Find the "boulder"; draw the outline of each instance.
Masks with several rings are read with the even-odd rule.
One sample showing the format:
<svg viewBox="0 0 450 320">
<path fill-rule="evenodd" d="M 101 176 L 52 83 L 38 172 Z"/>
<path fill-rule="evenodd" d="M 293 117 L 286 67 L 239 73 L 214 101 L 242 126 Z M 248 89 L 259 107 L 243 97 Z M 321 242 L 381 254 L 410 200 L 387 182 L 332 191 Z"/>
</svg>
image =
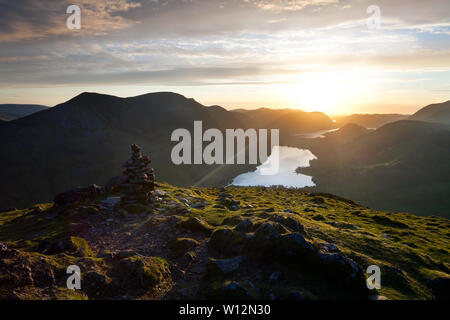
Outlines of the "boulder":
<svg viewBox="0 0 450 320">
<path fill-rule="evenodd" d="M 133 256 L 120 260 L 114 272 L 117 283 L 120 287 L 135 290 L 147 290 L 161 284 L 162 282 L 170 277 L 170 273 L 169 264 L 163 259 L 155 257 Z"/>
<path fill-rule="evenodd" d="M 90 297 L 99 297 L 105 294 L 105 290 L 106 292 L 108 287 L 110 280 L 104 275 L 94 271 L 91 271 L 84 275 L 83 279 L 82 280 L 82 288 L 87 292 Z"/>
<path fill-rule="evenodd" d="M 232 273 L 239 269 L 240 266 L 243 260 L 243 256 L 237 256 L 237 257 L 226 259 L 215 259 L 211 258 L 207 267 L 208 271 L 209 274 L 213 274 L 214 275 L 219 274 L 223 274 L 224 275 Z"/>
<path fill-rule="evenodd" d="M 207 298 L 213 300 L 217 299 L 222 300 L 250 300 L 254 299 L 253 294 L 239 283 L 234 281 L 232 281 L 211 290 L 207 295 Z"/>
<path fill-rule="evenodd" d="M 436 299 L 441 300 L 450 300 L 450 278 L 446 277 L 440 277 L 442 278 L 431 279 L 433 280 L 428 280 L 426 283 L 427 285 L 431 290 Z"/>
<path fill-rule="evenodd" d="M 241 232 L 249 232 L 252 230 L 253 226 L 253 222 L 249 219 L 245 219 L 241 221 L 235 226 L 235 230 Z"/>
<path fill-rule="evenodd" d="M 82 202 L 89 200 L 101 195 L 105 192 L 104 188 L 94 184 L 87 187 L 82 187 L 78 188 L 56 195 L 54 199 L 55 206 L 62 207 L 70 205 L 75 203 Z"/>
<path fill-rule="evenodd" d="M 299 233 L 291 233 L 282 236 L 278 242 L 277 251 L 282 257 L 294 258 L 298 258 L 298 257 L 302 259 L 306 257 L 314 255 L 317 253 L 317 249 L 305 239 L 303 235 Z"/>
<path fill-rule="evenodd" d="M 276 240 L 280 238 L 280 235 L 275 225 L 274 224 L 269 222 L 266 222 L 262 224 L 255 230 L 254 234 L 255 240 L 260 241 L 269 241 Z"/>
<path fill-rule="evenodd" d="M 245 241 L 245 235 L 239 232 L 236 232 L 229 228 L 221 228 L 215 230 L 212 234 L 209 243 L 210 248 L 215 250 L 226 256 L 235 255 L 239 253 Z"/>
<path fill-rule="evenodd" d="M 199 245 L 199 242 L 193 239 L 189 238 L 177 238 L 174 242 L 172 246 L 174 252 L 176 256 L 180 256 Z"/>
<path fill-rule="evenodd" d="M 188 219 L 180 222 L 179 226 L 185 229 L 187 229 L 191 231 L 196 232 L 203 234 L 207 236 L 211 235 L 212 231 L 213 231 L 213 227 L 209 226 L 207 223 L 200 219 L 195 217 L 189 217 Z"/>
<path fill-rule="evenodd" d="M 302 224 L 293 218 L 291 217 L 287 217 L 280 215 L 275 215 L 270 219 L 286 227 L 289 231 L 294 232 L 300 233 L 305 235 L 306 233 Z"/>
</svg>

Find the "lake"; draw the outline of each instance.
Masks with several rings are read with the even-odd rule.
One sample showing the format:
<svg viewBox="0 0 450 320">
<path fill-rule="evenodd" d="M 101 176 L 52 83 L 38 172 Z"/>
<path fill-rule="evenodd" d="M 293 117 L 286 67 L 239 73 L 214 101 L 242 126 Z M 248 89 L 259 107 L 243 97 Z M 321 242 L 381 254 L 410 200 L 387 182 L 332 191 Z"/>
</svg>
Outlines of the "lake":
<svg viewBox="0 0 450 320">
<path fill-rule="evenodd" d="M 279 155 L 280 168 L 277 174 L 273 175 L 261 175 L 261 168 L 267 167 L 272 159 L 272 155 L 268 158 L 266 162 L 257 167 L 255 171 L 242 174 L 234 178 L 231 185 L 240 186 L 267 186 L 282 185 L 286 187 L 292 187 L 301 188 L 315 185 L 312 181 L 312 177 L 304 174 L 298 174 L 294 171 L 299 167 L 308 167 L 310 161 L 317 158 L 308 150 L 290 147 L 280 146 L 278 148 L 280 156 Z"/>
<path fill-rule="evenodd" d="M 336 129 L 322 130 L 314 132 L 297 134 L 295 136 L 302 138 L 309 139 L 325 138 L 325 136 L 328 132 L 329 133 L 335 132 L 339 130 L 339 128 L 334 128 Z"/>
</svg>

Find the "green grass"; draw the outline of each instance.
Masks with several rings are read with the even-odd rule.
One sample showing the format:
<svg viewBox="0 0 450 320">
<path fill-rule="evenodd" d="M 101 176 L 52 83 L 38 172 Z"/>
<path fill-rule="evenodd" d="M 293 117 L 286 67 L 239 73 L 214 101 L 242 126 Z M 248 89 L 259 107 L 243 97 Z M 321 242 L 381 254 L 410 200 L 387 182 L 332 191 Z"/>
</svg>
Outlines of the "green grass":
<svg viewBox="0 0 450 320">
<path fill-rule="evenodd" d="M 180 197 L 194 202 L 197 197 L 209 203 L 204 209 L 190 209 L 183 219 L 190 217 L 200 218 L 213 228 L 234 227 L 229 222 L 234 217 L 250 218 L 254 223 L 263 222 L 273 214 L 265 211 L 272 207 L 276 213 L 294 218 L 305 227 L 309 240 L 315 243 L 334 243 L 342 251 L 365 269 L 374 263 L 382 268 L 382 287 L 379 293 L 391 299 L 429 299 L 433 297 L 425 284 L 426 280 L 438 277 L 448 277 L 450 272 L 450 221 L 445 218 L 433 216 L 423 217 L 405 213 L 391 213 L 373 210 L 335 196 L 324 194 L 312 194 L 300 190 L 280 188 L 232 187 L 225 189 L 235 200 L 239 200 L 241 208 L 248 206 L 253 208 L 232 211 L 228 208 L 214 208 L 222 191 L 215 188 L 181 188 L 161 183 L 159 188 L 167 192 L 166 199 L 181 205 Z M 66 215 L 62 216 L 54 215 L 51 204 L 40 205 L 40 210 L 32 209 L 18 210 L 0 214 L 0 240 L 33 255 L 39 241 L 46 239 L 59 239 L 69 235 L 71 217 Z M 166 262 L 153 260 L 145 265 L 152 275 L 159 277 L 159 273 L 154 270 L 166 269 Z M 83 248 L 86 256 L 95 256 L 84 239 L 72 238 L 77 247 Z M 402 269 L 401 275 L 395 272 L 393 268 Z M 57 265 L 57 260 L 66 258 L 53 256 Z M 292 213 L 283 212 L 288 208 Z"/>
</svg>

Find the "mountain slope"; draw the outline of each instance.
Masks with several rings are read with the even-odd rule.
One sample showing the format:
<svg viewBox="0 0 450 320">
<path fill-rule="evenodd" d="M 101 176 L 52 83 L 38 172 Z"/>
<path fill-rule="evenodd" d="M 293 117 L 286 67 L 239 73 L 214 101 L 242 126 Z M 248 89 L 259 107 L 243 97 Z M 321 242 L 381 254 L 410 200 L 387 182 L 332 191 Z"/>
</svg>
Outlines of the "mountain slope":
<svg viewBox="0 0 450 320">
<path fill-rule="evenodd" d="M 395 114 L 354 114 L 347 116 L 337 116 L 333 117 L 336 121 L 336 125 L 343 126 L 352 123 L 359 125 L 366 128 L 378 128 L 388 123 L 394 122 L 407 119 L 409 115 Z"/>
<path fill-rule="evenodd" d="M 432 104 L 425 107 L 421 109 L 409 118 L 410 120 L 414 120 L 434 122 L 450 124 L 450 100 L 443 103 Z"/>
<path fill-rule="evenodd" d="M 30 115 L 34 113 L 47 109 L 48 107 L 40 105 L 13 104 L 0 104 L 0 120 L 7 121 L 11 121 L 23 117 Z"/>
<path fill-rule="evenodd" d="M 95 182 L 105 184 L 114 174 L 121 172 L 121 165 L 128 152 L 127 146 L 133 143 L 139 144 L 149 154 L 154 166 L 158 171 L 160 180 L 180 185 L 226 185 L 238 174 L 251 170 L 255 166 L 245 165 L 226 166 L 222 165 L 173 165 L 171 159 L 171 150 L 176 143 L 170 141 L 172 131 L 179 128 L 186 128 L 192 133 L 194 120 L 203 120 L 203 130 L 210 128 L 217 128 L 223 131 L 228 128 L 251 128 L 258 127 L 244 114 L 227 111 L 219 106 L 206 107 L 193 100 L 174 93 L 162 92 L 127 98 L 122 98 L 92 93 L 85 93 L 46 111 L 0 125 L 0 148 L 7 151 L 0 154 L 0 167 L 9 169 L 0 172 L 2 198 L 0 200 L 0 208 L 14 206 L 19 207 L 50 200 L 54 194 L 81 185 L 87 185 Z M 317 130 L 321 129 L 322 123 L 316 123 Z"/>
<path fill-rule="evenodd" d="M 367 133 L 349 142 L 342 144 L 327 144 L 326 141 L 311 147 L 318 160 L 311 161 L 311 168 L 300 169 L 301 171 L 314 176 L 318 189 L 351 198 L 361 203 L 378 209 L 406 211 L 426 215 L 437 214 L 449 217 L 450 198 L 449 194 L 450 182 L 450 126 L 441 124 L 405 120 L 389 124 L 373 132 Z"/>
</svg>

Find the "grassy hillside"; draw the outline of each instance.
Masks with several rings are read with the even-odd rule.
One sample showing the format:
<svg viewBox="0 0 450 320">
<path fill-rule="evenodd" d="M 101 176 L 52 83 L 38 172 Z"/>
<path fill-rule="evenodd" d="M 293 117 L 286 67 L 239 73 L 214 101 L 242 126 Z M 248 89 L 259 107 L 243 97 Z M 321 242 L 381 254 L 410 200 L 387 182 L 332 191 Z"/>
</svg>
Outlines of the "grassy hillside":
<svg viewBox="0 0 450 320">
<path fill-rule="evenodd" d="M 376 211 L 329 194 L 315 194 L 293 189 L 277 188 L 180 188 L 165 184 L 159 184 L 157 204 L 124 208 L 110 204 L 115 194 L 109 194 L 62 208 L 49 204 L 37 205 L 28 209 L 0 213 L 0 241 L 9 249 L 0 251 L 2 270 L 0 277 L 0 298 L 41 299 L 204 299 L 234 298 L 251 299 L 366 299 L 373 293 L 365 290 L 364 272 L 369 265 L 378 265 L 381 269 L 381 290 L 377 293 L 391 299 L 428 299 L 443 298 L 440 284 L 449 282 L 450 221 L 439 217 L 421 217 L 404 213 L 391 213 Z M 65 268 L 71 264 L 80 265 L 83 279 L 81 291 L 70 291 L 65 288 Z"/>
</svg>

